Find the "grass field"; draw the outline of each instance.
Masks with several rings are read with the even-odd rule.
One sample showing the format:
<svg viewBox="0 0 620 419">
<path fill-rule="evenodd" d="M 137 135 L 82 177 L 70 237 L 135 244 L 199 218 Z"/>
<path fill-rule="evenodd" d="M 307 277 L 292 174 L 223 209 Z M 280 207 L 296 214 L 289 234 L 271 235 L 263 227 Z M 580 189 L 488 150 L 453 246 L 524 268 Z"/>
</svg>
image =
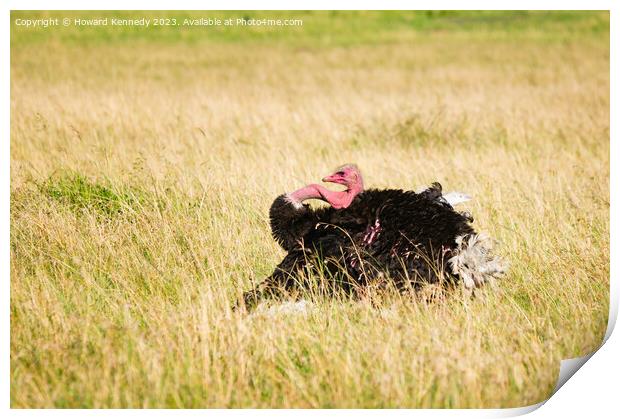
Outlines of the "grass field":
<svg viewBox="0 0 620 419">
<path fill-rule="evenodd" d="M 26 28 L 15 25 L 15 18 L 75 16 L 67 12 L 12 12 L 11 38 L 11 406 L 26 407 L 514 407 L 540 402 L 552 393 L 562 359 L 585 355 L 601 344 L 607 322 L 609 295 L 609 15 L 605 12 L 530 13 L 422 12 L 287 12 L 283 15 L 304 20 L 303 26 L 282 28 Z M 475 227 L 499 240 L 498 249 L 512 264 L 507 278 L 470 300 L 457 295 L 432 303 L 387 295 L 378 306 L 365 302 L 317 298 L 310 314 L 248 317 L 228 309 L 239 294 L 269 274 L 284 253 L 270 237 L 267 212 L 274 196 L 318 180 L 339 164 L 356 161 L 364 173 L 367 186 L 414 188 L 439 180 L 445 189 L 469 192 L 476 198 L 465 206 L 476 216 Z M 277 12 L 192 13 L 192 17 L 278 16 Z M 123 16 L 189 16 L 180 12 L 124 12 Z M 107 16 L 102 12 L 79 13 L 82 17 Z"/>
</svg>

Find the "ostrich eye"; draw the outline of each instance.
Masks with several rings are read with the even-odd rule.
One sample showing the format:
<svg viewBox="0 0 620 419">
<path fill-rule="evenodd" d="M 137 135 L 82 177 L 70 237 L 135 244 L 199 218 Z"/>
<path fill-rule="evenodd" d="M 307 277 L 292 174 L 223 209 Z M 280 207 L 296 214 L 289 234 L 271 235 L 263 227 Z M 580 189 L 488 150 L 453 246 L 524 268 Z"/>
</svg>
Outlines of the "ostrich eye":
<svg viewBox="0 0 620 419">
<path fill-rule="evenodd" d="M 346 174 L 342 171 L 340 171 L 335 174 L 339 176 L 343 176 Z"/>
</svg>

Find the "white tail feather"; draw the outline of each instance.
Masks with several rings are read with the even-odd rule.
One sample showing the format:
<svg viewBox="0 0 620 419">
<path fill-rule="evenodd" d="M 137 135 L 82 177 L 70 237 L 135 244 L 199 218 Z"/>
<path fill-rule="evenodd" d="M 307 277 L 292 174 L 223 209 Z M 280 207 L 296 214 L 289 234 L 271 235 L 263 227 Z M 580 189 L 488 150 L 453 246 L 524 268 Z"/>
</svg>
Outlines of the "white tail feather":
<svg viewBox="0 0 620 419">
<path fill-rule="evenodd" d="M 471 291 L 475 288 L 483 286 L 486 282 L 493 282 L 504 275 L 508 267 L 508 263 L 498 256 L 494 255 L 492 251 L 492 242 L 490 238 L 482 233 L 477 235 L 461 236 L 457 237 L 456 241 L 457 245 L 454 256 L 448 260 L 453 273 L 461 278 L 466 290 Z"/>
</svg>

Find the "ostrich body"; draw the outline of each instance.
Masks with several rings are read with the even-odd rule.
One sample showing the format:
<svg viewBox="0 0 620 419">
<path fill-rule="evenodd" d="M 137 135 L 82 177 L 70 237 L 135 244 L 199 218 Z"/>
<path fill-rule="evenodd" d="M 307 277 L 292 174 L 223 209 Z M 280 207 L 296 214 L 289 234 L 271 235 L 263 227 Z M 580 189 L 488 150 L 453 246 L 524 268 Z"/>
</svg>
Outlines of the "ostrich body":
<svg viewBox="0 0 620 419">
<path fill-rule="evenodd" d="M 461 279 L 467 289 L 471 289 L 503 273 L 500 261 L 490 254 L 490 250 L 470 225 L 473 220 L 469 214 L 457 212 L 443 196 L 441 185 L 437 183 L 419 193 L 397 189 L 364 189 L 361 173 L 355 165 L 346 165 L 322 181 L 343 184 L 347 189 L 339 192 L 331 191 L 318 184 L 311 184 L 292 193 L 278 196 L 271 206 L 269 215 L 273 237 L 288 253 L 271 275 L 254 289 L 244 294 L 245 306 L 251 306 L 264 297 L 278 295 L 304 285 L 304 279 L 317 266 L 316 259 L 331 281 L 331 285 L 348 292 L 387 278 L 400 290 L 417 289 L 424 283 L 456 283 Z M 328 202 L 331 206 L 314 210 L 303 202 L 309 199 L 319 199 Z"/>
</svg>

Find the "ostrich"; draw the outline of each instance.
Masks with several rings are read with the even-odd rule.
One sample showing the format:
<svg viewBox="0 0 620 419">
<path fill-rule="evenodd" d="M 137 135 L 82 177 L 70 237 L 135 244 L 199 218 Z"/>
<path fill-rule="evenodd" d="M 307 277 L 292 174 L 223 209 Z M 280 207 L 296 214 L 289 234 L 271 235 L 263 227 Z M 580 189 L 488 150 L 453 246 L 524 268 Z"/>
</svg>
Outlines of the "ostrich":
<svg viewBox="0 0 620 419">
<path fill-rule="evenodd" d="M 332 191 L 318 184 L 311 184 L 291 193 L 278 196 L 273 202 L 269 213 L 272 235 L 287 254 L 271 275 L 256 287 L 243 295 L 244 304 L 250 308 L 263 298 L 277 296 L 305 285 L 304 278 L 317 267 L 316 259 L 332 281 L 331 286 L 349 292 L 388 278 L 400 291 L 417 290 L 424 284 L 457 284 L 460 280 L 468 292 L 505 273 L 502 260 L 492 254 L 488 238 L 477 234 L 470 224 L 474 220 L 469 213 L 455 211 L 452 206 L 469 198 L 463 194 L 453 193 L 443 196 L 441 184 L 437 183 L 419 193 L 397 189 L 364 189 L 361 171 L 354 165 L 345 165 L 321 181 L 344 185 L 344 191 Z M 320 199 L 330 206 L 312 210 L 305 202 L 310 199 Z"/>
</svg>

